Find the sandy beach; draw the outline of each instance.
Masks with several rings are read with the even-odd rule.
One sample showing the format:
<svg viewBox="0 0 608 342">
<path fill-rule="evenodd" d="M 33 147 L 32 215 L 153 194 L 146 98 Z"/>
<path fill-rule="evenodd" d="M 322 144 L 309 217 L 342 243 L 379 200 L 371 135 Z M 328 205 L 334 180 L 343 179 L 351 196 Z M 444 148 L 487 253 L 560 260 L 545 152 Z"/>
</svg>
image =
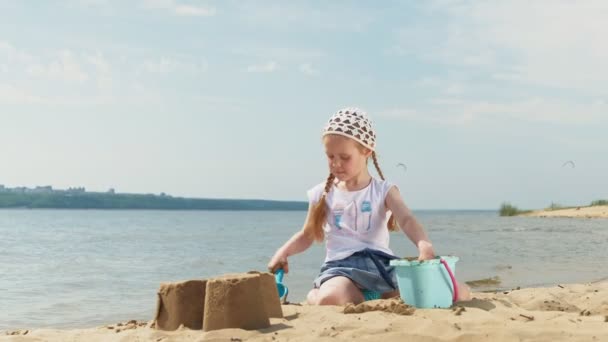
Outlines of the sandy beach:
<svg viewBox="0 0 608 342">
<path fill-rule="evenodd" d="M 524 214 L 520 216 L 539 217 L 554 217 L 577 218 L 608 218 L 608 206 L 591 206 L 589 207 L 580 207 L 564 209 L 552 210 L 539 210 Z"/>
<path fill-rule="evenodd" d="M 419 309 L 396 313 L 377 311 L 344 314 L 344 307 L 317 307 L 297 304 L 283 305 L 284 318 L 272 318 L 270 328 L 251 331 L 236 329 L 226 329 L 207 332 L 184 329 L 168 332 L 145 327 L 146 322 L 119 323 L 94 328 L 69 330 L 44 329 L 11 331 L 3 332 L 0 341 L 314 341 L 325 340 L 402 341 L 406 339 L 421 341 L 518 341 L 523 340 L 546 341 L 608 341 L 608 281 L 598 283 L 559 285 L 548 288 L 530 288 L 494 293 L 475 293 L 473 301 L 460 303 L 454 309 Z M 388 301 L 376 301 L 376 307 L 381 307 Z"/>
</svg>

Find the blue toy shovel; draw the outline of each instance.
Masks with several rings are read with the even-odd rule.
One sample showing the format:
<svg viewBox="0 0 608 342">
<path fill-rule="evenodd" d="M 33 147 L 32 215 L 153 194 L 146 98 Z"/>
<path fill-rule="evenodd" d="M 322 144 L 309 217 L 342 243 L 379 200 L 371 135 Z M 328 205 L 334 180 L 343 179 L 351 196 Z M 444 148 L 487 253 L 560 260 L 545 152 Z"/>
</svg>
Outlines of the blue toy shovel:
<svg viewBox="0 0 608 342">
<path fill-rule="evenodd" d="M 278 269 L 275 274 L 275 279 L 277 287 L 278 293 L 280 299 L 283 299 L 283 302 L 286 302 L 287 297 L 288 293 L 288 287 L 282 283 L 284 274 L 284 270 L 282 269 Z"/>
</svg>

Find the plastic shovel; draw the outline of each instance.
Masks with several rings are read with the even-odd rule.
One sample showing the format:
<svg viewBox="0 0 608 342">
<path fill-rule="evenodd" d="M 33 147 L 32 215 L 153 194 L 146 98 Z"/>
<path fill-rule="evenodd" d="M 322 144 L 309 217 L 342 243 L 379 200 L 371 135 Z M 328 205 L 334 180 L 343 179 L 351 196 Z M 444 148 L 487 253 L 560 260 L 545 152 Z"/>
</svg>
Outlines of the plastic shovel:
<svg viewBox="0 0 608 342">
<path fill-rule="evenodd" d="M 278 269 L 275 274 L 275 279 L 277 287 L 279 298 L 283 300 L 283 302 L 286 302 L 287 297 L 288 293 L 288 287 L 285 285 L 283 283 L 284 270 L 282 269 Z"/>
</svg>

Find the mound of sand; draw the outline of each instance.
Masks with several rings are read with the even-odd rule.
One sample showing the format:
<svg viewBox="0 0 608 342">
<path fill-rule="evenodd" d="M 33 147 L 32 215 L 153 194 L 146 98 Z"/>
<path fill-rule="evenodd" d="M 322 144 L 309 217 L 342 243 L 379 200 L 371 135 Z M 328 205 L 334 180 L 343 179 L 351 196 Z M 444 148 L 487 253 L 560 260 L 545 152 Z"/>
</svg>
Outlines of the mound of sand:
<svg viewBox="0 0 608 342">
<path fill-rule="evenodd" d="M 373 311 L 380 311 L 397 314 L 404 315 L 412 315 L 416 309 L 406 304 L 399 298 L 392 298 L 394 299 L 381 300 L 383 299 L 368 301 L 364 302 L 357 305 L 351 304 L 346 305 L 343 312 L 346 314 L 359 313 L 363 313 Z"/>
</svg>

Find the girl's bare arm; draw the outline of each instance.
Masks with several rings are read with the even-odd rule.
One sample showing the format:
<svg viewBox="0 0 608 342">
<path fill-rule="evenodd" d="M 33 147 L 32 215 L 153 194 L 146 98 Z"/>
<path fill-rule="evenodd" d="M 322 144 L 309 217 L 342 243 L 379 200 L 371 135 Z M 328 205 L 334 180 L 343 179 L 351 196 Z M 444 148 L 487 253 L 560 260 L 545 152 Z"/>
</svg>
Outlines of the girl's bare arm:
<svg viewBox="0 0 608 342">
<path fill-rule="evenodd" d="M 397 187 L 394 186 L 390 188 L 385 201 L 387 207 L 393 214 L 400 228 L 417 247 L 419 250 L 419 259 L 424 260 L 434 258 L 434 253 L 431 241 L 430 240 L 424 229 L 415 218 L 412 213 L 403 200 Z"/>
</svg>

